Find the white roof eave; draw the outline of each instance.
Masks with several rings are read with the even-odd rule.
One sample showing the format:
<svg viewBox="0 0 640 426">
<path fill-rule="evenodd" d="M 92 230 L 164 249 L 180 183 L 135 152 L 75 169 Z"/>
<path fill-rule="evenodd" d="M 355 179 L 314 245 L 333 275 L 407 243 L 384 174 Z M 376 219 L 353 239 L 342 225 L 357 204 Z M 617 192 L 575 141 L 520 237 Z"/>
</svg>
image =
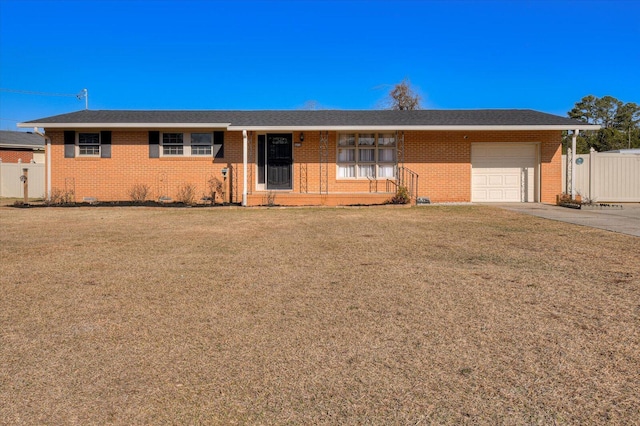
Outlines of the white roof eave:
<svg viewBox="0 0 640 426">
<path fill-rule="evenodd" d="M 252 126 L 232 125 L 228 123 L 59 123 L 34 122 L 30 123 L 18 123 L 17 128 L 29 128 L 38 127 L 48 129 L 135 129 L 191 129 L 222 128 L 231 131 L 240 131 L 244 130 L 251 131 L 395 131 L 399 130 L 410 131 L 520 131 L 535 130 L 539 131 L 550 130 L 600 130 L 600 125 L 581 124 L 573 126 L 569 125 L 310 125 L 264 126 L 250 125 Z"/>
<path fill-rule="evenodd" d="M 428 125 L 414 125 L 410 126 L 394 125 L 379 125 L 359 126 L 357 125 L 339 126 L 248 126 L 230 125 L 227 129 L 230 131 L 240 131 L 244 130 L 251 131 L 396 131 L 400 130 L 405 131 L 520 131 L 535 130 L 539 131 L 544 130 L 596 130 L 601 129 L 599 125 L 586 125 L 569 126 L 565 125 Z"/>
<path fill-rule="evenodd" d="M 106 129 L 143 129 L 184 128 L 189 129 L 212 128 L 222 128 L 227 129 L 231 123 L 52 123 L 40 122 L 38 123 L 18 123 L 16 127 L 23 128 L 27 128 L 38 127 L 52 129 L 71 129 L 75 128 L 84 129 L 93 129 L 97 128 Z"/>
</svg>

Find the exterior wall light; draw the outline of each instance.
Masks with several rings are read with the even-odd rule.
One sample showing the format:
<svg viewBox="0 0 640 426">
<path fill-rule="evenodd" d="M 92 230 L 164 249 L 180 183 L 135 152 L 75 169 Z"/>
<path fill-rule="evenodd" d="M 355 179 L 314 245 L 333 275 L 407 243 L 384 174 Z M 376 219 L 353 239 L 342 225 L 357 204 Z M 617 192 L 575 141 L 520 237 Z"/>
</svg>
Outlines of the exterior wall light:
<svg viewBox="0 0 640 426">
<path fill-rule="evenodd" d="M 304 134 L 305 133 L 301 132 L 299 138 L 300 142 L 303 142 L 304 140 Z"/>
</svg>

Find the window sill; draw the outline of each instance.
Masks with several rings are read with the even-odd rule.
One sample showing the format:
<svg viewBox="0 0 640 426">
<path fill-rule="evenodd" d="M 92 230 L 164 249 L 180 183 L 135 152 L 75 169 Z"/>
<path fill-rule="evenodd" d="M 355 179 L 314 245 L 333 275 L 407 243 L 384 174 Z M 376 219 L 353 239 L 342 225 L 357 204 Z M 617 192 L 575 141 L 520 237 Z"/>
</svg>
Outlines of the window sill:
<svg viewBox="0 0 640 426">
<path fill-rule="evenodd" d="M 351 178 L 340 177 L 336 177 L 337 182 L 338 181 L 361 181 L 366 182 L 372 180 L 374 181 L 397 180 L 395 177 L 384 177 L 372 178 L 370 179 L 365 177 Z"/>
<path fill-rule="evenodd" d="M 160 162 L 161 161 L 213 161 L 214 159 L 213 157 L 209 156 L 163 156 L 159 157 Z"/>
</svg>

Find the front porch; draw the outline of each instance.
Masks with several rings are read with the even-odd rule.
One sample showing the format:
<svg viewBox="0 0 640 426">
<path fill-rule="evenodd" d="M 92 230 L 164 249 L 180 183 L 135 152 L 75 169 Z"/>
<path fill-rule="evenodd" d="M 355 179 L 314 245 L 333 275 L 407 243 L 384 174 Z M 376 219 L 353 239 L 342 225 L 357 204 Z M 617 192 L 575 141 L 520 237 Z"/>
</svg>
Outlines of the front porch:
<svg viewBox="0 0 640 426">
<path fill-rule="evenodd" d="M 376 205 L 388 203 L 395 194 L 395 192 L 390 193 L 386 192 L 382 193 L 334 193 L 324 194 L 300 193 L 281 191 L 260 191 L 247 195 L 246 206 L 337 206 L 370 205 Z"/>
<path fill-rule="evenodd" d="M 367 133 L 278 129 L 273 133 L 257 130 L 242 130 L 242 172 L 233 176 L 238 180 L 234 187 L 244 188 L 243 193 L 237 198 L 246 206 L 270 205 L 303 206 L 315 205 L 321 206 L 374 205 L 390 203 L 402 185 L 408 192 L 408 202 L 416 201 L 418 185 L 418 175 L 402 165 L 404 154 L 404 132 L 391 131 Z"/>
</svg>

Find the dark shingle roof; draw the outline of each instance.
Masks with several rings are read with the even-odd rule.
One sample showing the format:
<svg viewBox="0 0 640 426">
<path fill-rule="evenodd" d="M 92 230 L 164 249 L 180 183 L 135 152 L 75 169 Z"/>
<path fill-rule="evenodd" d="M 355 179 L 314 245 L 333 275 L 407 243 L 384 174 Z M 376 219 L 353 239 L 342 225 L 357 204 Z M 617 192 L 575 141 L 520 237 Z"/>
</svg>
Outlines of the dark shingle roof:
<svg viewBox="0 0 640 426">
<path fill-rule="evenodd" d="M 8 131 L 0 131 L 0 146 L 6 147 L 25 148 L 44 148 L 45 144 L 45 140 L 42 136 L 30 132 Z"/>
<path fill-rule="evenodd" d="M 184 110 L 180 111 L 162 110 L 147 111 L 135 110 L 85 110 L 29 121 L 23 124 L 37 124 L 44 127 L 48 124 L 57 127 L 62 124 L 89 124 L 93 123 L 110 124 L 171 124 L 223 124 L 237 127 L 304 127 L 359 126 L 394 126 L 399 128 L 418 126 L 565 126 L 569 128 L 586 124 L 575 120 L 532 110 L 502 109 L 488 109 L 486 110 L 426 110 L 404 111 L 382 110 L 286 110 L 226 111 L 215 110 L 207 111 L 195 111 Z"/>
</svg>

